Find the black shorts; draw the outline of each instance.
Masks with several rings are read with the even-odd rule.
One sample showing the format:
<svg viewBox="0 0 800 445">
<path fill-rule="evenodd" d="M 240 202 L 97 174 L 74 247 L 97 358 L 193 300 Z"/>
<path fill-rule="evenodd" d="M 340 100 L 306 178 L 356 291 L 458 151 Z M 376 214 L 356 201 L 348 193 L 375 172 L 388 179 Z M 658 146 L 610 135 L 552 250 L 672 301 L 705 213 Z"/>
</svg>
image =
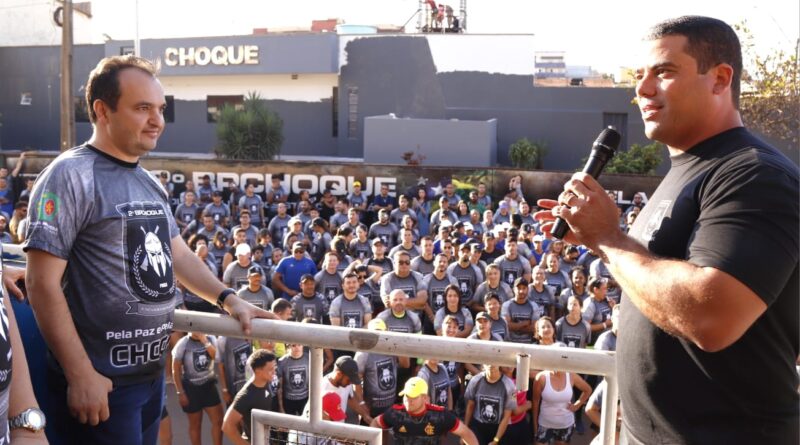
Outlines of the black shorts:
<svg viewBox="0 0 800 445">
<path fill-rule="evenodd" d="M 222 403 L 216 386 L 217 380 L 213 379 L 200 385 L 195 385 L 185 380 L 183 382 L 183 389 L 189 401 L 188 405 L 181 409 L 186 413 L 196 413 L 208 407 L 212 407 Z"/>
</svg>

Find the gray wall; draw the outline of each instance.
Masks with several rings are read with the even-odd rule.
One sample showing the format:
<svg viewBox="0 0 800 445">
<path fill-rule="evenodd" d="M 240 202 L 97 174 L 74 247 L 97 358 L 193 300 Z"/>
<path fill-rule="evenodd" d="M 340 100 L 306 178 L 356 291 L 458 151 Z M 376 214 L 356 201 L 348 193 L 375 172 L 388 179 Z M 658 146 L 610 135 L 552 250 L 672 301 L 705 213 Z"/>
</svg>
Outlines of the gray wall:
<svg viewBox="0 0 800 445">
<path fill-rule="evenodd" d="M 402 154 L 409 151 L 425 156 L 422 165 L 431 166 L 485 167 L 496 164 L 497 121 L 493 119 L 488 121 L 476 121 L 396 118 L 392 116 L 375 116 L 364 119 L 364 162 L 376 164 L 403 164 Z"/>
</svg>

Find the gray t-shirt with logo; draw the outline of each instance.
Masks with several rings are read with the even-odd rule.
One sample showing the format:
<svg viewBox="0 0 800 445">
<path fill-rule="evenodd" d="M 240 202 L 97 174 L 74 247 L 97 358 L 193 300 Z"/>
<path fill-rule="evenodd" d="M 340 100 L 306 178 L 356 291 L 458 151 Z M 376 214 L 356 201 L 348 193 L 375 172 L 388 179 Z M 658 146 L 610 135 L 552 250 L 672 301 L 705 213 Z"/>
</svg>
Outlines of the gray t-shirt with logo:
<svg viewBox="0 0 800 445">
<path fill-rule="evenodd" d="M 316 285 L 315 287 L 316 291 L 324 297 L 329 305 L 338 295 L 342 293 L 342 278 L 338 271 L 330 275 L 325 269 L 317 273 L 314 278 Z"/>
<path fill-rule="evenodd" d="M 41 172 L 34 186 L 29 210 L 30 224 L 23 247 L 26 251 L 37 249 L 67 261 L 63 282 L 64 295 L 81 342 L 96 370 L 119 383 L 133 383 L 149 380 L 161 372 L 165 364 L 169 333 L 172 328 L 175 286 L 171 240 L 179 235 L 165 192 L 157 180 L 139 165 L 114 159 L 93 147 L 81 146 L 61 154 Z"/>
<path fill-rule="evenodd" d="M 289 400 L 298 401 L 307 399 L 309 395 L 309 381 L 310 375 L 309 354 L 304 352 L 303 356 L 299 358 L 293 358 L 289 353 L 278 360 L 278 375 L 280 379 L 280 384 L 283 391 L 283 400 Z"/>
<path fill-rule="evenodd" d="M 555 322 L 556 334 L 555 339 L 565 344 L 566 346 L 576 348 L 585 348 L 591 337 L 591 328 L 588 322 L 581 318 L 577 324 L 573 325 L 568 322 L 565 316 Z"/>
<path fill-rule="evenodd" d="M 430 403 L 441 406 L 446 408 L 448 400 L 448 390 L 450 387 L 450 380 L 446 366 L 439 362 L 436 373 L 427 365 L 423 365 L 416 376 L 424 380 L 428 385 L 428 392 Z"/>
<path fill-rule="evenodd" d="M 372 315 L 372 307 L 370 301 L 365 297 L 357 294 L 353 300 L 346 298 L 344 294 L 339 294 L 330 305 L 329 314 L 331 318 L 340 318 L 341 326 L 349 328 L 363 328 L 365 325 L 364 321 L 366 313 Z"/>
<path fill-rule="evenodd" d="M 312 318 L 321 323 L 323 322 L 323 318 L 328 312 L 328 308 L 329 306 L 327 300 L 318 293 L 311 297 L 305 297 L 300 293 L 291 298 L 292 314 L 294 319 L 299 322 L 306 318 Z"/>
<path fill-rule="evenodd" d="M 236 395 L 242 388 L 247 380 L 246 374 L 247 364 L 247 360 L 252 352 L 252 346 L 249 340 L 231 337 L 221 336 L 217 338 L 217 358 L 223 366 L 225 375 L 226 387 L 230 395 Z"/>
<path fill-rule="evenodd" d="M 262 285 L 260 287 L 256 292 L 250 290 L 249 285 L 245 285 L 237 291 L 237 295 L 241 298 L 262 309 L 270 310 L 271 306 L 274 301 L 274 294 L 270 289 Z"/>
<path fill-rule="evenodd" d="M 475 402 L 475 408 L 473 414 L 473 419 L 486 424 L 499 424 L 503 416 L 504 409 L 513 410 L 516 406 L 516 388 L 511 379 L 504 375 L 497 381 L 493 383 L 487 381 L 484 371 L 471 379 L 465 391 L 465 400 L 471 400 Z"/>
<path fill-rule="evenodd" d="M 487 282 L 479 284 L 474 293 L 472 301 L 484 306 L 483 298 L 489 293 L 496 293 L 500 298 L 502 303 L 511 299 L 514 297 L 511 286 L 501 281 L 496 288 L 491 288 Z"/>
<path fill-rule="evenodd" d="M 402 289 L 410 299 L 416 297 L 418 291 L 423 289 L 422 285 L 423 277 L 421 273 L 411 271 L 406 277 L 399 277 L 395 272 L 391 272 L 383 276 L 381 280 L 381 296 L 388 296 L 392 290 Z"/>
<path fill-rule="evenodd" d="M 173 360 L 182 362 L 183 366 L 183 380 L 193 385 L 198 386 L 210 381 L 216 377 L 214 362 L 209 353 L 207 348 L 200 342 L 193 339 L 187 335 L 178 340 L 172 352 Z M 217 349 L 217 343 L 214 336 L 206 336 L 209 342 Z"/>
<path fill-rule="evenodd" d="M 527 299 L 524 303 L 519 303 L 515 300 L 510 300 L 504 303 L 501 307 L 501 316 L 504 318 L 510 318 L 514 323 L 529 320 L 535 323 L 542 315 L 543 309 L 531 300 Z M 532 335 L 529 333 L 519 333 L 509 328 L 509 332 L 508 341 L 520 343 L 532 343 Z"/>
<path fill-rule="evenodd" d="M 513 286 L 514 281 L 518 278 L 531 273 L 530 263 L 521 256 L 519 255 L 513 260 L 507 258 L 506 255 L 502 255 L 493 262 L 499 266 L 501 274 L 501 281 L 511 286 Z"/>
<path fill-rule="evenodd" d="M 471 264 L 464 268 L 458 263 L 453 263 L 448 267 L 447 272 L 456 279 L 461 293 L 461 302 L 463 305 L 467 305 L 472 302 L 474 292 L 479 283 L 483 282 L 483 275 L 478 266 Z"/>
<path fill-rule="evenodd" d="M 421 288 L 427 290 L 429 304 L 434 314 L 440 309 L 444 307 L 446 303 L 444 295 L 445 288 L 449 285 L 458 285 L 457 281 L 450 274 L 446 273 L 442 279 L 440 279 L 433 274 L 426 275 L 423 280 Z"/>
<path fill-rule="evenodd" d="M 368 353 L 359 351 L 355 353 L 354 359 L 358 365 L 359 373 L 363 374 L 364 392 L 364 398 L 370 408 L 387 408 L 393 404 L 398 391 L 397 386 L 397 372 L 398 364 L 397 357 L 374 353 Z"/>
<path fill-rule="evenodd" d="M 422 328 L 420 318 L 414 313 L 408 310 L 407 309 L 402 317 L 395 316 L 390 308 L 387 308 L 375 317 L 381 319 L 385 322 L 388 331 L 394 332 L 413 333 L 420 333 Z"/>
</svg>

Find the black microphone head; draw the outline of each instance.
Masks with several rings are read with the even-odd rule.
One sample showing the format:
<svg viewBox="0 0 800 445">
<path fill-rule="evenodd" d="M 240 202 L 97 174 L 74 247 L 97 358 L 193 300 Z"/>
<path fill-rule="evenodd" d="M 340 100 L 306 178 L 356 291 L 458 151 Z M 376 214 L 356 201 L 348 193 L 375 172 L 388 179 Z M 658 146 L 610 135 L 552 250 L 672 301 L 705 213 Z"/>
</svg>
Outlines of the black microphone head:
<svg viewBox="0 0 800 445">
<path fill-rule="evenodd" d="M 612 153 L 617 150 L 621 141 L 621 136 L 619 132 L 615 129 L 613 127 L 609 126 L 602 131 L 598 136 L 594 143 L 594 147 L 601 146 L 607 149 L 611 150 Z"/>
</svg>

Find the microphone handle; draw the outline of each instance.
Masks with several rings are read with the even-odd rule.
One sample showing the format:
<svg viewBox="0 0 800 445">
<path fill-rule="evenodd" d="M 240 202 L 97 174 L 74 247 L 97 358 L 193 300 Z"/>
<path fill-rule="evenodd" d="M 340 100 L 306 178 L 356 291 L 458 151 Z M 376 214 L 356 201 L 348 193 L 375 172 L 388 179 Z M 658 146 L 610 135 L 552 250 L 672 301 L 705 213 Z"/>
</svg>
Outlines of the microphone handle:
<svg viewBox="0 0 800 445">
<path fill-rule="evenodd" d="M 582 171 L 583 173 L 587 173 L 594 178 L 597 179 L 611 156 L 604 156 L 605 153 L 602 153 L 595 149 L 592 152 Z M 551 232 L 551 236 L 557 239 L 563 239 L 569 229 L 569 224 L 560 217 L 556 219 Z"/>
</svg>

